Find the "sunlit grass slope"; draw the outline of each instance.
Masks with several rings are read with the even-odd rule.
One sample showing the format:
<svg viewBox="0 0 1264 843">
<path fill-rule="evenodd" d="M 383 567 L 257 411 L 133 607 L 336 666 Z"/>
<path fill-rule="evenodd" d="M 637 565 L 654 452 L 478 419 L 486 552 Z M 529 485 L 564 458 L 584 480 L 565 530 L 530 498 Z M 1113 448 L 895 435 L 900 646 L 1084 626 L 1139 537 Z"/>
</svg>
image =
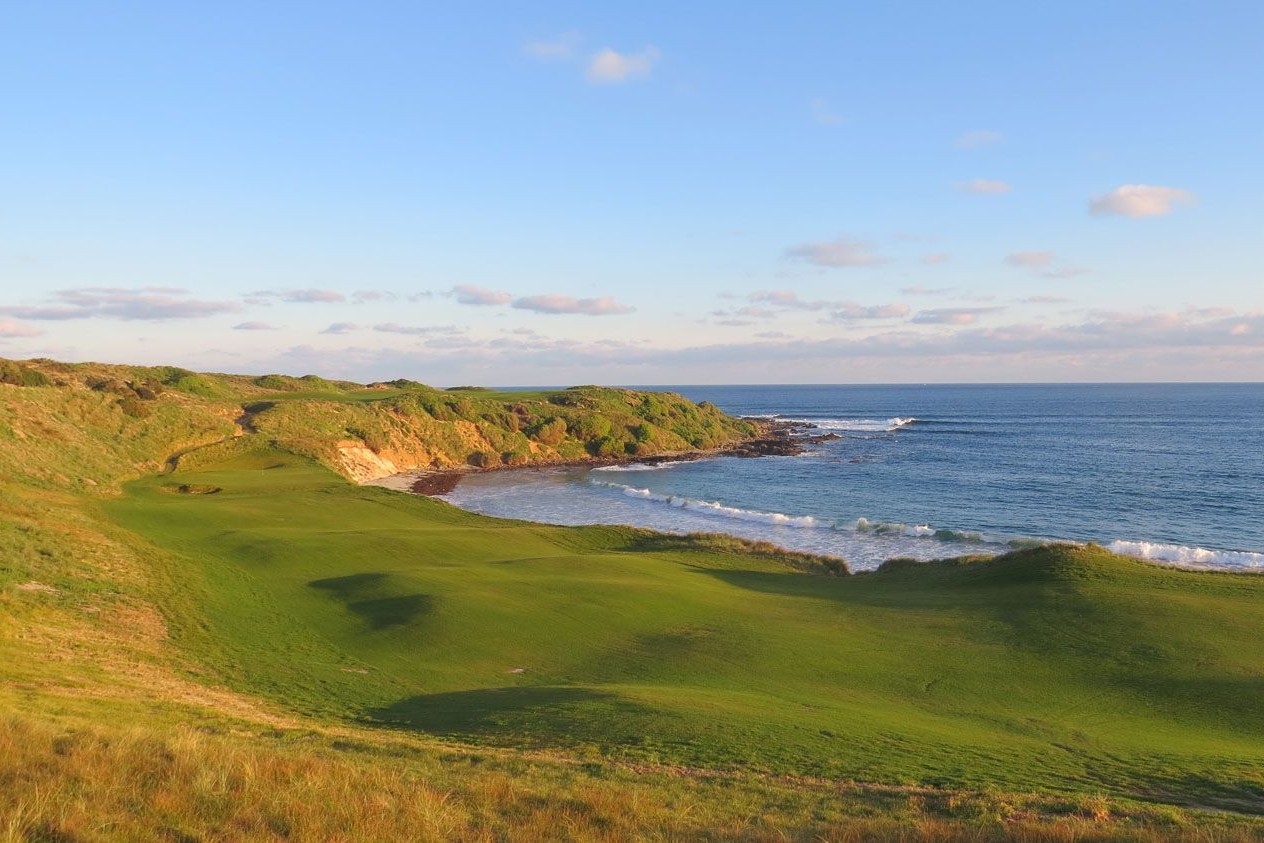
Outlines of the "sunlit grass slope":
<svg viewBox="0 0 1264 843">
<path fill-rule="evenodd" d="M 1264 577 L 1166 570 L 1090 548 L 1044 548 L 995 559 L 938 563 L 846 577 L 812 575 L 765 556 L 690 549 L 689 543 L 618 528 L 566 529 L 487 519 L 426 499 L 351 485 L 311 462 L 276 450 L 261 450 L 218 466 L 136 481 L 105 512 L 172 558 L 169 615 L 180 644 L 237 686 L 321 718 L 349 718 L 472 742 L 558 748 L 638 760 L 883 782 L 1164 796 L 1261 806 L 1264 781 Z"/>
<path fill-rule="evenodd" d="M 41 360 L 0 362 L 0 840 L 591 840 L 664 839 L 823 840 L 1249 840 L 1261 835 L 1260 578 L 1177 572 L 1087 550 L 1051 549 L 988 562 L 943 563 L 846 578 L 840 564 L 717 538 L 675 538 L 620 528 L 566 529 L 483 519 L 430 500 L 355 485 L 338 476 L 395 465 L 481 465 L 725 445 L 754 428 L 681 398 L 591 387 L 541 394 L 435 389 L 406 381 L 365 386 L 313 377 L 246 376 Z"/>
<path fill-rule="evenodd" d="M 133 453 L 142 449 L 116 434 L 128 428 L 139 433 L 143 444 L 155 434 L 194 446 L 205 445 L 205 439 L 190 435 L 189 424 L 213 416 L 224 433 L 259 439 L 308 456 L 352 478 L 363 481 L 414 468 L 482 468 L 575 460 L 623 458 L 724 447 L 757 434 L 755 424 L 729 417 L 709 403 L 695 404 L 679 395 L 590 386 L 543 392 L 501 392 L 468 387 L 445 390 L 406 380 L 364 385 L 316 377 L 258 376 L 197 373 L 171 366 L 141 367 L 37 360 L 20 362 L 0 359 L 0 387 L 15 404 L 44 407 L 50 417 L 66 413 L 69 403 L 90 414 L 82 440 L 99 451 Z M 187 451 L 162 451 L 162 459 L 183 460 Z M 0 425 L 0 443 L 8 431 Z"/>
</svg>

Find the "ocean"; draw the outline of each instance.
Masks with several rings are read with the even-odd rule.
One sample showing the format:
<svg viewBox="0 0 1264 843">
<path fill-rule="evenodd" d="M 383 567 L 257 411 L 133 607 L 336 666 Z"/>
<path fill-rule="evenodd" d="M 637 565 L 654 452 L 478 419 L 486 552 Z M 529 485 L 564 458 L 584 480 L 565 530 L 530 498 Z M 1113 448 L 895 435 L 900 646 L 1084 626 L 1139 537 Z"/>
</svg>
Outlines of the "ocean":
<svg viewBox="0 0 1264 843">
<path fill-rule="evenodd" d="M 717 532 L 770 541 L 789 548 L 842 556 L 857 570 L 870 569 L 895 556 L 925 560 L 971 554 L 998 553 L 1047 541 L 1097 542 L 1119 552 L 1160 562 L 1195 567 L 1264 570 L 1264 384 L 1081 384 L 1077 385 L 707 386 L 650 387 L 712 402 L 731 414 L 806 420 L 842 438 L 810 446 L 807 453 L 795 457 L 717 458 L 657 466 L 631 465 L 592 469 L 538 469 L 471 475 L 445 498 L 460 507 L 486 514 L 558 524 L 624 523 L 672 532 Z"/>
</svg>

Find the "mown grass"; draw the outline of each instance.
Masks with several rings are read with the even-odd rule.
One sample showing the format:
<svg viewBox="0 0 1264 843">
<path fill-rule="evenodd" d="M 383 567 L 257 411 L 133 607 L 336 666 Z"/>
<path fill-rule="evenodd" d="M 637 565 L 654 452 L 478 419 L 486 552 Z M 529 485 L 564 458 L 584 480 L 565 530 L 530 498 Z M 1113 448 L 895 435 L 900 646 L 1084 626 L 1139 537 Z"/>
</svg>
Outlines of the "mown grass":
<svg viewBox="0 0 1264 843">
<path fill-rule="evenodd" d="M 232 439 L 243 404 L 285 405 L 319 423 L 332 406 L 419 388 L 202 375 L 161 367 L 138 371 L 35 362 L 50 383 L 19 373 L 23 386 L 0 385 L 0 840 L 227 839 L 596 839 L 1238 840 L 1262 836 L 1262 578 L 1167 570 L 1091 549 L 1059 549 L 842 576 L 839 566 L 719 537 L 667 537 L 624 528 L 558 528 L 481 518 L 433 501 L 355 485 L 251 432 Z M 131 415 L 115 390 L 165 380 L 174 384 Z M 163 475 L 170 454 L 184 452 L 181 471 Z M 349 402 L 290 398 L 307 390 Z"/>
<path fill-rule="evenodd" d="M 349 485 L 316 465 L 280 452 L 262 451 L 209 470 L 139 481 L 106 510 L 121 526 L 146 537 L 172 558 L 173 620 L 186 647 L 238 686 L 318 717 L 347 718 L 490 745 L 557 748 L 637 761 L 892 783 L 1193 798 L 1264 810 L 1264 651 L 1241 644 L 1264 635 L 1264 578 L 1164 569 L 1092 548 L 1056 548 L 843 577 L 804 574 L 765 554 L 718 552 L 707 545 L 647 549 L 645 533 L 617 528 L 564 529 L 482 518 L 436 501 Z M 220 488 L 215 495 L 164 494 L 173 482 Z"/>
</svg>

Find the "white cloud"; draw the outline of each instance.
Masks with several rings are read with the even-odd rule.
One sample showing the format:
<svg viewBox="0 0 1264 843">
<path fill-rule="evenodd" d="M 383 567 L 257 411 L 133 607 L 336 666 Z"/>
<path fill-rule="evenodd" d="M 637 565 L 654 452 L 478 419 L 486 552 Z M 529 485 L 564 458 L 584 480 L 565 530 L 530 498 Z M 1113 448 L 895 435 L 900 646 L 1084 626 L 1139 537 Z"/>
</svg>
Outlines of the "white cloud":
<svg viewBox="0 0 1264 843">
<path fill-rule="evenodd" d="M 252 299 L 261 300 L 273 299 L 288 303 L 340 303 L 346 301 L 346 296 L 339 292 L 327 289 L 306 288 L 308 289 L 265 290 L 249 294 Z"/>
<path fill-rule="evenodd" d="M 975 179 L 968 182 L 958 183 L 957 189 L 969 193 L 979 195 L 1000 195 L 1012 191 L 1012 186 L 1004 181 L 987 179 Z"/>
<path fill-rule="evenodd" d="M 786 256 L 791 259 L 801 260 L 824 267 L 835 268 L 873 266 L 884 262 L 884 259 L 874 253 L 874 245 L 868 242 L 852 240 L 841 237 L 833 241 L 801 244 L 786 250 Z"/>
<path fill-rule="evenodd" d="M 1051 266 L 1055 254 L 1051 251 L 1021 251 L 1008 254 L 1003 261 L 1013 267 L 1037 269 Z"/>
<path fill-rule="evenodd" d="M 277 330 L 276 326 L 262 321 L 246 321 L 233 326 L 233 330 L 246 331 L 268 331 Z"/>
<path fill-rule="evenodd" d="M 1170 213 L 1178 207 L 1194 204 L 1198 199 L 1191 191 L 1170 187 L 1139 184 L 1126 184 L 1093 199 L 1088 207 L 1092 215 L 1115 215 L 1137 218 L 1160 216 Z"/>
<path fill-rule="evenodd" d="M 1052 279 L 1064 279 L 1076 277 L 1083 275 L 1090 271 L 1086 268 L 1081 267 L 1062 266 L 1047 269 L 1040 272 L 1039 276 Z"/>
<path fill-rule="evenodd" d="M 394 300 L 398 297 L 389 291 L 377 290 L 360 290 L 353 293 L 352 298 L 354 302 L 361 303 L 385 300 Z"/>
<path fill-rule="evenodd" d="M 511 307 L 546 314 L 577 314 L 593 316 L 626 314 L 635 311 L 633 307 L 619 303 L 613 297 L 585 298 L 581 299 L 565 295 L 550 294 L 524 297 L 514 300 Z"/>
<path fill-rule="evenodd" d="M 895 303 L 880 305 L 864 306 L 854 302 L 838 302 L 838 307 L 830 316 L 831 320 L 837 322 L 846 322 L 858 320 L 883 319 L 901 319 L 907 317 L 911 309 L 903 303 Z"/>
<path fill-rule="evenodd" d="M 446 295 L 455 297 L 460 304 L 476 306 L 500 306 L 508 304 L 517 309 L 549 314 L 615 315 L 633 312 L 635 308 L 619 303 L 612 297 L 580 298 L 557 294 L 545 294 L 515 298 L 509 293 L 471 285 L 458 285 L 450 290 Z"/>
<path fill-rule="evenodd" d="M 906 287 L 900 289 L 900 293 L 907 295 L 941 295 L 950 292 L 952 288 L 943 287 L 941 288 L 930 288 L 919 285 Z"/>
<path fill-rule="evenodd" d="M 810 300 L 802 299 L 796 292 L 789 290 L 766 290 L 753 293 L 748 298 L 753 302 L 759 302 L 784 309 L 809 311 L 813 312 L 825 310 L 832 311 L 829 318 L 833 321 L 847 321 L 867 319 L 903 318 L 911 312 L 907 305 L 899 303 L 866 306 L 852 301 Z M 772 316 L 775 312 L 762 308 L 753 308 L 747 307 L 735 312 L 740 315 L 763 315 Z"/>
<path fill-rule="evenodd" d="M 164 287 L 120 288 L 87 287 L 57 291 L 54 295 L 54 301 L 48 305 L 0 307 L 0 314 L 32 320 L 56 321 L 93 318 L 106 318 L 151 321 L 173 319 L 199 318 L 240 311 L 242 306 L 234 302 L 197 300 L 189 297 L 188 292 L 180 288 Z"/>
<path fill-rule="evenodd" d="M 0 338 L 22 338 L 39 336 L 42 332 L 34 327 L 23 324 L 15 320 L 4 318 L 0 318 Z"/>
<path fill-rule="evenodd" d="M 472 285 L 458 285 L 450 290 L 448 294 L 455 297 L 458 303 L 466 305 L 479 306 L 495 306 L 507 304 L 513 299 L 512 295 L 506 292 L 493 290 Z"/>
<path fill-rule="evenodd" d="M 1158 314 L 1115 313 L 1095 314 L 1078 323 L 1056 325 L 1036 321 L 993 326 L 934 324 L 818 339 L 772 331 L 755 335 L 758 341 L 694 345 L 603 343 L 531 338 L 469 344 L 442 352 L 438 347 L 408 350 L 382 345 L 341 348 L 336 352 L 304 345 L 249 364 L 256 370 L 311 371 L 363 380 L 390 379 L 405 371 L 415 378 L 443 383 L 681 382 L 684 377 L 700 382 L 784 382 L 787 372 L 808 372 L 804 377 L 849 377 L 891 382 L 915 373 L 920 379 L 959 380 L 1007 379 L 1012 380 L 1066 380 L 1084 377 L 1138 379 L 1180 376 L 1189 380 L 1225 378 L 1257 379 L 1264 366 L 1264 312 L 1230 313 L 1205 308 Z"/>
<path fill-rule="evenodd" d="M 349 333 L 358 329 L 358 324 L 349 322 L 338 322 L 332 324 L 320 332 L 321 334 L 336 335 L 341 335 Z"/>
<path fill-rule="evenodd" d="M 435 334 L 445 334 L 450 335 L 460 333 L 460 329 L 453 326 L 407 326 L 392 322 L 373 325 L 373 331 L 384 333 L 390 333 L 411 336 L 421 336 Z"/>
<path fill-rule="evenodd" d="M 605 84 L 621 83 L 636 78 L 643 78 L 649 76 L 660 57 L 660 51 L 654 46 L 648 46 L 638 53 L 620 53 L 610 48 L 603 49 L 592 58 L 587 70 L 587 77 L 592 83 Z"/>
<path fill-rule="evenodd" d="M 1066 279 L 1076 277 L 1088 273 L 1088 269 L 1082 267 L 1068 266 L 1057 260 L 1054 251 L 1023 251 L 1012 253 L 1005 258 L 1004 262 L 1013 267 L 1032 270 L 1036 276 L 1052 279 Z"/>
<path fill-rule="evenodd" d="M 576 49 L 582 41 L 582 34 L 576 31 L 567 31 L 552 39 L 531 41 L 523 46 L 523 53 L 529 57 L 541 60 L 563 60 L 572 57 Z"/>
<path fill-rule="evenodd" d="M 817 97 L 812 100 L 810 105 L 813 122 L 823 125 L 838 125 L 844 123 L 844 118 L 832 107 L 827 99 L 823 97 Z"/>
<path fill-rule="evenodd" d="M 1069 302 L 1069 299 L 1061 297 L 1045 295 L 1033 295 L 1021 300 L 1023 303 L 1036 304 L 1060 304 Z"/>
<path fill-rule="evenodd" d="M 982 316 L 1004 310 L 1004 307 L 976 307 L 974 308 L 947 308 L 927 310 L 919 312 L 911 321 L 918 324 L 969 325 L 976 323 Z"/>
<path fill-rule="evenodd" d="M 954 144 L 960 149 L 974 149 L 1000 142 L 1004 138 L 1001 133 L 990 130 L 974 130 L 961 135 Z"/>
<path fill-rule="evenodd" d="M 790 290 L 762 290 L 749 294 L 748 299 L 753 302 L 761 302 L 780 307 L 815 311 L 829 308 L 834 303 L 823 300 L 807 300 L 801 299 L 797 292 Z"/>
<path fill-rule="evenodd" d="M 733 315 L 765 319 L 770 319 L 775 318 L 776 312 L 768 308 L 755 306 L 744 306 L 733 311 Z M 724 315 L 721 311 L 715 315 Z"/>
</svg>

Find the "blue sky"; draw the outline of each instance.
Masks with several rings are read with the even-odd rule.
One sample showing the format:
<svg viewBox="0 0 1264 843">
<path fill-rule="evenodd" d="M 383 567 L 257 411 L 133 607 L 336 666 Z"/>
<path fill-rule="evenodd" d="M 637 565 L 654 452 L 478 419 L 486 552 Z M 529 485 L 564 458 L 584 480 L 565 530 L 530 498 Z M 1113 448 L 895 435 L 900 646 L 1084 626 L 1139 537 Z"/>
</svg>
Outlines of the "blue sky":
<svg viewBox="0 0 1264 843">
<path fill-rule="evenodd" d="M 1149 380 L 1258 380 L 1264 378 L 1264 210 L 1264 5 L 1254 2 L 796 4 L 792 7 L 645 3 L 598 9 L 589 4 L 239 3 L 14 3 L 0 7 L 0 356 L 173 363 L 204 369 L 503 384 Z"/>
</svg>

